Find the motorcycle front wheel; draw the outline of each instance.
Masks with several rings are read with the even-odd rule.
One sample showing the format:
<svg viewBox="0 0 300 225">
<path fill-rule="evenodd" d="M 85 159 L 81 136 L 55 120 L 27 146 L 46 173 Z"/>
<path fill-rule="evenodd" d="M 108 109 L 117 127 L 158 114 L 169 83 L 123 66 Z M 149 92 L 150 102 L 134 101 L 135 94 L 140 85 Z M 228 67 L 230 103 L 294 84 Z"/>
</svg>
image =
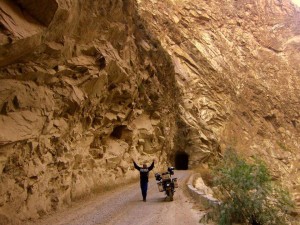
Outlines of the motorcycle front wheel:
<svg viewBox="0 0 300 225">
<path fill-rule="evenodd" d="M 172 190 L 167 190 L 167 195 L 170 201 L 173 201 L 173 194 L 174 194 Z"/>
</svg>

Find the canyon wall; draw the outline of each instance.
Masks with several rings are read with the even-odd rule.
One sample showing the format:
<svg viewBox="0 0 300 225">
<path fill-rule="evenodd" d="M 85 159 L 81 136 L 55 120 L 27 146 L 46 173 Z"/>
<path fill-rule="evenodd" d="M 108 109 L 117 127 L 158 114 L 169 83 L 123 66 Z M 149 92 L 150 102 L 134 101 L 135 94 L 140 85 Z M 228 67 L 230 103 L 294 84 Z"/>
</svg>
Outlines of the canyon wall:
<svg viewBox="0 0 300 225">
<path fill-rule="evenodd" d="M 232 147 L 248 158 L 259 158 L 266 161 L 271 170 L 274 177 L 287 185 L 292 193 L 299 211 L 300 207 L 300 116 L 299 112 L 300 106 L 300 9 L 287 0 L 249 0 L 243 1 L 229 0 L 225 1 L 193 0 L 168 0 L 164 1 L 150 0 L 139 0 L 139 12 L 146 21 L 149 28 L 161 42 L 163 47 L 171 57 L 175 68 L 176 80 L 180 88 L 183 101 L 179 103 L 180 115 L 182 122 L 179 126 L 176 149 L 184 151 L 190 156 L 189 166 L 196 166 L 221 153 L 227 148 Z"/>
<path fill-rule="evenodd" d="M 135 2 L 131 0 L 107 0 L 103 1 L 83 0 L 44 0 L 37 3 L 31 0 L 0 1 L 0 66 L 0 219 L 2 223 L 15 223 L 19 220 L 33 219 L 42 216 L 92 192 L 136 178 L 140 174 L 132 167 L 132 158 L 140 164 L 157 160 L 156 171 L 166 167 L 168 152 L 173 148 L 178 108 L 176 102 L 179 96 L 175 81 L 175 71 L 169 56 L 147 30 L 137 12 Z"/>
<path fill-rule="evenodd" d="M 300 155 L 299 151 L 300 117 L 300 67 L 300 11 L 287 0 L 208 1 L 198 0 L 137 0 L 105 0 L 101 1 L 83 0 L 42 0 L 37 3 L 32 0 L 2 1 L 0 3 L 0 214 L 0 221 L 6 223 L 40 217 L 92 192 L 136 178 L 138 174 L 132 167 L 132 157 L 139 163 L 157 161 L 156 172 L 174 162 L 178 152 L 189 154 L 189 168 L 197 166 L 221 154 L 228 147 L 233 147 L 248 157 L 258 157 L 266 161 L 272 170 L 273 177 L 285 182 L 300 207 Z"/>
</svg>

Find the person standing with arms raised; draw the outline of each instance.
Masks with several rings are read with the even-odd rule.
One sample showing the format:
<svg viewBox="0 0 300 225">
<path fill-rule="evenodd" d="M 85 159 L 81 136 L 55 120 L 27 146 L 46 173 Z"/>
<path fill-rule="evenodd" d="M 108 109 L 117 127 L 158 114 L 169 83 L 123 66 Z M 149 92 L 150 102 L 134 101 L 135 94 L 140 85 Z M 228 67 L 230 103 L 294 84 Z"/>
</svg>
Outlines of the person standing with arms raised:
<svg viewBox="0 0 300 225">
<path fill-rule="evenodd" d="M 154 159 L 152 163 L 148 168 L 146 164 L 143 164 L 143 167 L 139 167 L 134 160 L 132 160 L 135 168 L 136 169 L 140 172 L 140 185 L 143 198 L 143 201 L 146 202 L 148 186 L 148 181 L 149 173 L 154 167 Z"/>
</svg>

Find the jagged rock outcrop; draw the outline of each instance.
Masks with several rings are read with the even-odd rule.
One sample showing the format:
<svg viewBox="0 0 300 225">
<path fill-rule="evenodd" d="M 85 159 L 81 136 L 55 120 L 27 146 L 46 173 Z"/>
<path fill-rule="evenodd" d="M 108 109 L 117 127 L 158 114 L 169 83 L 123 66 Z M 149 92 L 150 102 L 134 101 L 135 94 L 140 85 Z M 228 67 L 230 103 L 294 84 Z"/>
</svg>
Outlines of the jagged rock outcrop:
<svg viewBox="0 0 300 225">
<path fill-rule="evenodd" d="M 300 58 L 299 48 L 300 44 L 300 10 L 287 0 L 279 1 L 275 0 L 219 1 L 168 0 L 164 1 L 150 0 L 151 1 L 138 0 L 140 13 L 147 22 L 149 28 L 158 38 L 171 56 L 175 69 L 177 82 L 180 87 L 183 97 L 183 103 L 179 104 L 182 121 L 179 132 L 184 137 L 177 144 L 178 148 L 187 152 L 190 156 L 190 165 L 196 165 L 221 152 L 227 147 L 232 146 L 245 155 L 251 157 L 257 157 L 266 161 L 273 171 L 273 175 L 287 184 L 300 205 L 299 198 L 300 156 L 299 152 L 300 142 L 299 110 Z"/>
<path fill-rule="evenodd" d="M 147 31 L 137 13 L 135 2 L 131 0 L 84 1 L 44 0 L 37 3 L 31 0 L 9 1 L 3 0 L 0 4 L 0 21 L 1 25 L 0 40 L 0 162 L 0 220 L 16 224 L 20 220 L 39 217 L 88 194 L 98 189 L 137 177 L 138 173 L 132 169 L 132 156 L 140 163 L 150 162 L 154 159 L 158 160 L 157 170 L 167 162 L 167 155 L 174 145 L 173 140 L 176 130 L 176 117 L 178 109 L 176 102 L 178 92 L 176 88 L 174 68 L 169 57 L 157 41 Z"/>
</svg>

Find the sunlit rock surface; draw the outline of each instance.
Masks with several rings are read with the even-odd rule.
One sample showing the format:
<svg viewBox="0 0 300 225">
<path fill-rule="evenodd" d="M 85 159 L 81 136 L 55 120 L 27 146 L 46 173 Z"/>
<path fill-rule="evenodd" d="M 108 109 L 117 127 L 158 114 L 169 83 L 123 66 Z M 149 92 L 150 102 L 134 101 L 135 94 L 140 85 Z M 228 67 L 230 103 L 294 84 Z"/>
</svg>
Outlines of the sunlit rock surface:
<svg viewBox="0 0 300 225">
<path fill-rule="evenodd" d="M 179 103 L 180 115 L 183 122 L 179 126 L 177 149 L 185 150 L 190 156 L 189 164 L 193 166 L 205 161 L 211 156 L 221 153 L 228 147 L 233 147 L 248 157 L 255 157 L 265 160 L 272 170 L 273 176 L 287 184 L 292 192 L 299 208 L 300 184 L 300 116 L 299 112 L 300 106 L 300 9 L 291 4 L 290 1 L 262 0 L 235 1 L 169 0 L 164 1 L 150 0 L 139 0 L 139 11 L 151 31 L 161 42 L 163 47 L 171 57 L 175 68 L 176 80 L 183 96 L 183 101 Z"/>
<path fill-rule="evenodd" d="M 154 158 L 158 161 L 157 170 L 166 164 L 167 157 L 174 145 L 178 107 L 176 101 L 179 92 L 176 86 L 174 69 L 170 58 L 155 39 L 147 31 L 137 13 L 134 1 L 40 1 L 37 5 L 32 1 L 0 1 L 0 22 L 1 26 L 0 37 L 0 130 L 0 220 L 15 223 L 20 219 L 37 218 L 61 207 L 96 190 L 137 177 L 138 173 L 132 169 L 132 157 L 140 164 L 146 162 L 150 164 Z"/>
<path fill-rule="evenodd" d="M 158 160 L 156 171 L 173 163 L 177 151 L 189 154 L 189 167 L 196 166 L 223 152 L 230 145 L 249 157 L 254 156 L 264 159 L 272 169 L 273 176 L 287 183 L 299 205 L 300 182 L 299 178 L 300 162 L 299 143 L 300 75 L 300 22 L 299 10 L 287 1 L 229 1 L 172 0 L 158 1 L 108 0 L 99 1 L 85 0 L 46 0 L 40 1 L 22 0 L 14 1 L 2 0 L 0 4 L 0 203 L 0 220 L 8 223 L 42 216 L 92 192 L 130 179 L 139 175 L 132 168 L 131 157 L 140 163 Z"/>
</svg>

